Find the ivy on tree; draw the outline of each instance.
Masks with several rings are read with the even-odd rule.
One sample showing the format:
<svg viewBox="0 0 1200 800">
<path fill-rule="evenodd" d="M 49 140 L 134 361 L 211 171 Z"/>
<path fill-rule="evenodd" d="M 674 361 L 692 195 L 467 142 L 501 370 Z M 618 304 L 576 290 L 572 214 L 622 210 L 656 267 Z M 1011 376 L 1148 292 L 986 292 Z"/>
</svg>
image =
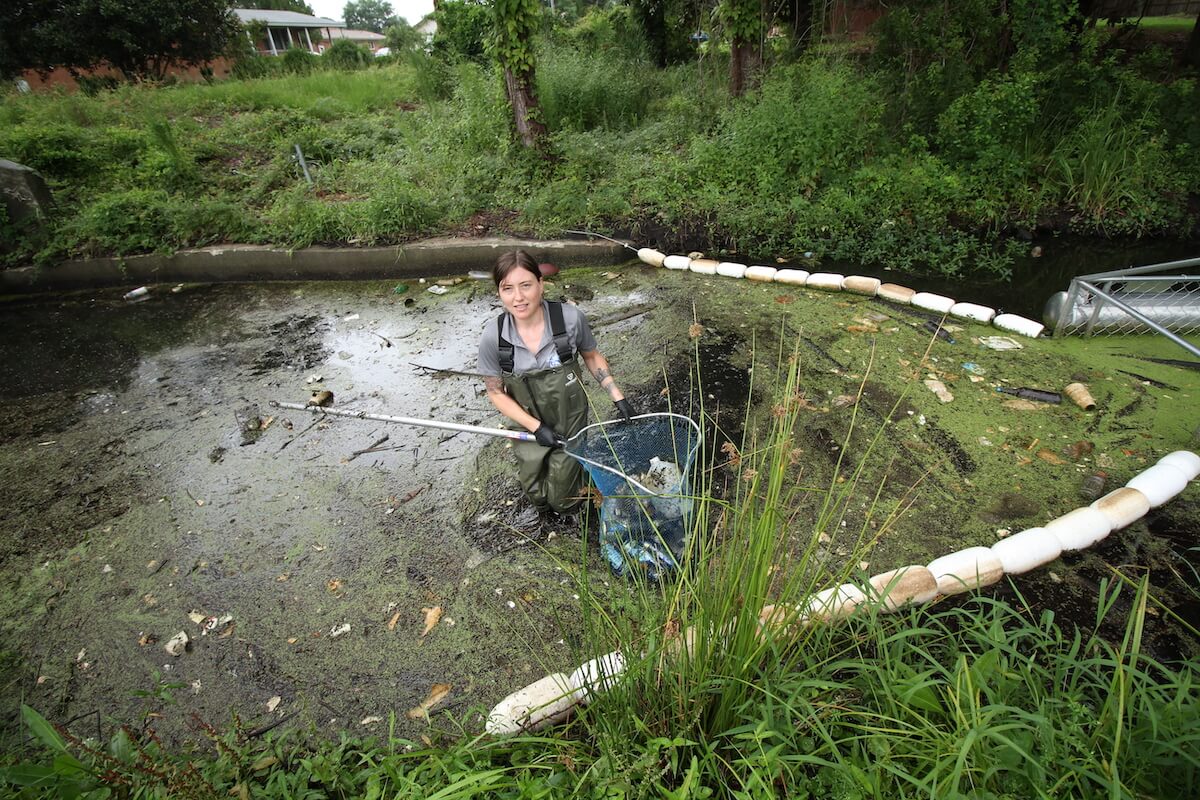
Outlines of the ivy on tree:
<svg viewBox="0 0 1200 800">
<path fill-rule="evenodd" d="M 538 0 L 492 0 L 495 27 L 494 52 L 504 74 L 506 96 L 512 110 L 516 132 L 522 144 L 527 147 L 536 147 L 547 131 L 540 119 L 540 110 L 535 91 L 535 55 L 533 37 L 539 26 L 541 8 Z"/>
</svg>

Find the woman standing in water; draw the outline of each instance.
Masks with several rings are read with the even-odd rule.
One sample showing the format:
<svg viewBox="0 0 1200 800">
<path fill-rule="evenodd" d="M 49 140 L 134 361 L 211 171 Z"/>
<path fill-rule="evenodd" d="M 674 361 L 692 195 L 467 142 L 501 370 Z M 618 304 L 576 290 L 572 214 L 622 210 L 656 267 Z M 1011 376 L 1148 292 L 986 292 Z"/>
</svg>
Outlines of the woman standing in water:
<svg viewBox="0 0 1200 800">
<path fill-rule="evenodd" d="M 544 300 L 542 277 L 537 262 L 525 251 L 517 250 L 501 255 L 491 272 L 505 312 L 485 327 L 479 346 L 478 370 L 484 377 L 488 398 L 500 413 L 534 434 L 537 441 L 515 443 L 521 486 L 536 508 L 566 514 L 577 510 L 582 501 L 583 472 L 579 463 L 561 450 L 563 443 L 587 424 L 587 404 L 577 354 L 612 400 L 626 422 L 635 413 L 611 375 L 609 364 L 597 345 L 585 315 L 576 306 Z"/>
</svg>

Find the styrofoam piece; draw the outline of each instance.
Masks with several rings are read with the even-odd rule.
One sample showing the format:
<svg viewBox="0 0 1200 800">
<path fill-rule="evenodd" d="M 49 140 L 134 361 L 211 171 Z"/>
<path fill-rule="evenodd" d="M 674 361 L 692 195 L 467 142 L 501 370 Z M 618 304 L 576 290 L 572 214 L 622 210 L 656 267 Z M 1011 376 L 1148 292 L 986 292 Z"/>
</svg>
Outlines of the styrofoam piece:
<svg viewBox="0 0 1200 800">
<path fill-rule="evenodd" d="M 958 302 L 951 307 L 949 312 L 952 316 L 977 321 L 985 324 L 990 323 L 996 314 L 996 310 L 985 306 L 967 302 Z"/>
<path fill-rule="evenodd" d="M 925 566 L 910 565 L 872 576 L 868 581 L 878 597 L 882 610 L 895 611 L 908 603 L 921 604 L 931 601 L 938 593 L 938 584 L 932 573 Z"/>
<path fill-rule="evenodd" d="M 637 252 L 638 258 L 646 264 L 656 267 L 662 267 L 666 255 L 652 248 L 640 248 Z"/>
<path fill-rule="evenodd" d="M 1162 505 L 1184 490 L 1189 482 L 1186 474 L 1169 463 L 1164 463 L 1160 462 L 1138 474 L 1125 485 L 1129 488 L 1136 489 L 1144 494 L 1149 502 L 1151 508 L 1156 508 Z"/>
<path fill-rule="evenodd" d="M 688 270 L 691 260 L 689 257 L 681 255 L 667 255 L 664 259 L 663 266 L 668 269 L 677 270 Z"/>
<path fill-rule="evenodd" d="M 1186 450 L 1173 451 L 1161 459 L 1156 463 L 1169 465 L 1179 470 L 1190 480 L 1195 480 L 1200 474 L 1200 455 Z"/>
<path fill-rule="evenodd" d="M 846 276 L 843 280 L 842 285 L 842 289 L 848 292 L 874 297 L 881 283 L 877 278 L 862 276 Z"/>
<path fill-rule="evenodd" d="M 867 598 L 865 593 L 859 588 L 852 584 L 843 584 L 817 592 L 808 603 L 806 613 L 807 618 L 830 621 L 845 618 L 852 614 Z"/>
<path fill-rule="evenodd" d="M 585 662 L 568 676 L 568 682 L 572 688 L 577 691 L 581 700 L 589 699 L 591 693 L 608 689 L 615 685 L 617 678 L 625 671 L 626 663 L 623 654 L 619 651 L 612 652 Z"/>
<path fill-rule="evenodd" d="M 997 556 L 988 547 L 972 547 L 945 555 L 933 560 L 927 567 L 936 579 L 939 592 L 943 594 L 954 594 L 989 585 L 1000 580 L 1004 574 L 1003 565 Z"/>
<path fill-rule="evenodd" d="M 920 308 L 944 314 L 949 312 L 956 302 L 954 299 L 938 294 L 927 292 L 916 292 L 911 299 L 911 304 Z"/>
<path fill-rule="evenodd" d="M 774 280 L 778 282 L 793 285 L 805 285 L 810 273 L 804 270 L 786 269 L 780 269 L 775 273 Z"/>
<path fill-rule="evenodd" d="M 773 281 L 778 270 L 776 268 L 767 266 L 751 266 L 746 269 L 744 277 L 749 280 L 768 282 Z"/>
<path fill-rule="evenodd" d="M 1071 511 L 1045 524 L 1045 529 L 1057 538 L 1064 551 L 1072 551 L 1084 549 L 1105 538 L 1112 530 L 1112 520 L 1098 509 L 1088 506 Z"/>
<path fill-rule="evenodd" d="M 999 560 L 1005 572 L 1012 575 L 1023 574 L 1057 559 L 1061 555 L 1062 546 L 1057 537 L 1041 526 L 1024 530 L 992 545 L 990 549 Z"/>
<path fill-rule="evenodd" d="M 717 274 L 725 277 L 740 278 L 744 277 L 747 270 L 746 265 L 732 262 L 720 262 L 717 267 Z"/>
<path fill-rule="evenodd" d="M 700 274 L 711 275 L 716 274 L 717 267 L 719 262 L 712 259 L 693 259 L 689 266 L 690 271 Z"/>
<path fill-rule="evenodd" d="M 883 283 L 877 288 L 876 296 L 894 303 L 903 304 L 911 304 L 912 297 L 916 294 L 916 291 L 910 288 L 890 283 Z"/>
<path fill-rule="evenodd" d="M 810 288 L 828 291 L 841 291 L 844 278 L 842 274 L 816 272 L 810 274 L 806 282 L 806 286 Z"/>
<path fill-rule="evenodd" d="M 803 624 L 808 620 L 800 606 L 789 607 L 785 605 L 767 604 L 761 610 L 759 616 L 759 623 L 762 628 L 777 630 L 782 629 L 785 633 L 794 626 Z"/>
<path fill-rule="evenodd" d="M 1018 315 L 1005 313 L 997 315 L 991 322 L 996 327 L 1032 338 L 1037 338 L 1043 331 L 1045 326 L 1041 323 Z"/>
<path fill-rule="evenodd" d="M 1121 487 L 1093 502 L 1090 506 L 1104 514 L 1108 519 L 1114 531 L 1125 527 L 1144 516 L 1149 510 L 1150 506 L 1148 498 L 1139 490 L 1127 487 Z"/>
<path fill-rule="evenodd" d="M 547 724 L 562 720 L 579 699 L 564 673 L 553 673 L 507 696 L 492 709 L 485 724 L 485 730 L 492 735 L 508 735 L 537 729 Z"/>
</svg>

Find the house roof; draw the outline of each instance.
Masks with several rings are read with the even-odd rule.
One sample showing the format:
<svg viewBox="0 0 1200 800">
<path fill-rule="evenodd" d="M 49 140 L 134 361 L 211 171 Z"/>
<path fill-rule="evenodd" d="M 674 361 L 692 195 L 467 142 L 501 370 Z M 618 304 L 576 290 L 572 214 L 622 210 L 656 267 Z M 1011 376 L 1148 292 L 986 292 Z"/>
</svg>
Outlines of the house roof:
<svg viewBox="0 0 1200 800">
<path fill-rule="evenodd" d="M 357 41 L 384 41 L 387 36 L 372 31 L 344 28 L 330 30 L 329 35 L 330 39 L 349 39 Z"/>
<path fill-rule="evenodd" d="M 261 22 L 271 26 L 281 27 L 324 28 L 345 28 L 344 22 L 322 17 L 317 17 L 296 12 L 279 10 L 252 9 L 234 8 L 233 11 L 242 23 Z"/>
</svg>

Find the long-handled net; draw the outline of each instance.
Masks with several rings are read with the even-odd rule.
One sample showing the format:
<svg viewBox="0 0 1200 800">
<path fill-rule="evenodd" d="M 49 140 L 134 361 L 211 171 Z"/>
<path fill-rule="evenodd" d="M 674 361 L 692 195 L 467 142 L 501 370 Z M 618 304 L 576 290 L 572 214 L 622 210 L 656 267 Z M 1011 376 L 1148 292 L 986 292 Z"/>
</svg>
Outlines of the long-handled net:
<svg viewBox="0 0 1200 800">
<path fill-rule="evenodd" d="M 687 548 L 694 504 L 693 469 L 703 440 L 698 425 L 688 417 L 667 412 L 635 416 L 631 421 L 615 420 L 591 424 L 574 435 L 565 445 L 566 452 L 583 464 L 603 498 L 600 507 L 600 549 L 613 571 L 624 576 L 637 572 L 656 581 L 677 568 Z"/>
</svg>

